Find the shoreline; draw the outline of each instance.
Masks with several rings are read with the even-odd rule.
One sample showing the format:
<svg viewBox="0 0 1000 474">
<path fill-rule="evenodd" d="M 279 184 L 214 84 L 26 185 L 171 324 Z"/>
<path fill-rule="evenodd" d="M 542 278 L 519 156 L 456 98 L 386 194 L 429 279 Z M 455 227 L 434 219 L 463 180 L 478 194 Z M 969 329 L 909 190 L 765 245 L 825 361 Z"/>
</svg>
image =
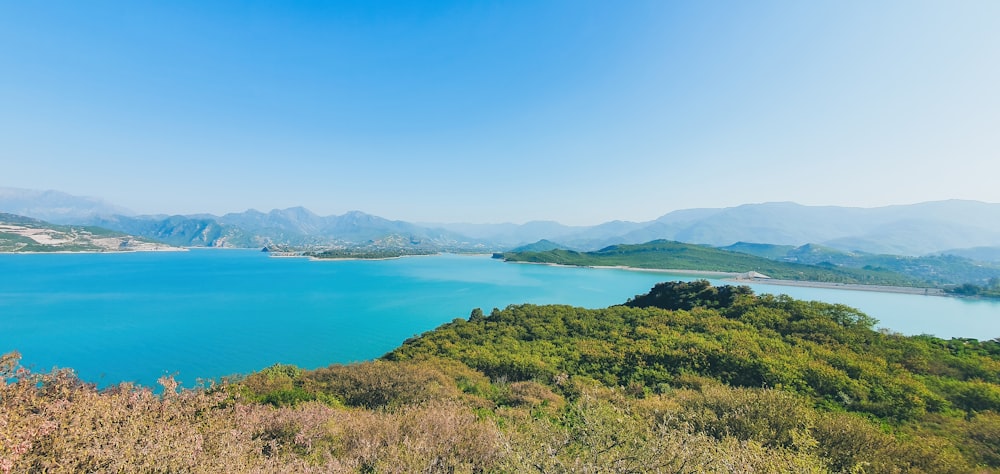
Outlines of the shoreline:
<svg viewBox="0 0 1000 474">
<path fill-rule="evenodd" d="M 737 278 L 745 273 L 701 270 L 665 269 L 653 269 L 623 266 L 602 266 L 574 265 L 544 262 L 530 262 L 508 261 L 504 260 L 505 263 L 529 264 L 574 268 L 613 269 L 630 271 L 649 272 L 682 275 L 717 277 L 725 281 L 740 284 L 750 283 L 755 284 L 844 290 L 855 291 L 862 291 L 930 296 L 957 297 L 939 288 L 891 286 L 883 285 L 868 285 L 852 283 L 846 283 L 760 278 Z"/>
<path fill-rule="evenodd" d="M 887 293 L 893 293 L 928 296 L 941 296 L 945 297 L 954 296 L 939 288 L 917 287 L 888 286 L 884 285 L 869 285 L 850 283 L 822 282 L 816 281 L 771 279 L 738 279 L 734 278 L 725 280 L 737 283 L 748 283 L 768 285 L 847 290 L 858 291 L 865 291 Z"/>
<path fill-rule="evenodd" d="M 731 278 L 736 277 L 740 273 L 718 271 L 700 270 L 666 269 L 658 269 L 631 267 L 618 265 L 620 266 L 586 266 L 583 268 L 606 269 L 617 269 L 621 270 L 645 272 L 656 273 L 681 274 L 686 275 L 709 276 L 726 277 Z"/>
<path fill-rule="evenodd" d="M 894 286 L 796 280 L 761 278 L 738 278 L 744 273 L 704 270 L 641 268 L 622 265 L 607 266 L 599 265 L 576 265 L 546 262 L 529 262 L 500 260 L 504 263 L 539 265 L 572 268 L 586 268 L 604 270 L 618 270 L 692 276 L 713 277 L 736 284 L 754 284 L 857 291 L 948 297 L 958 297 L 939 288 Z M 184 252 L 203 249 L 200 247 L 167 247 L 165 248 L 154 248 L 119 250 L 95 250 L 77 251 L 67 250 L 45 251 L 0 251 L 0 255 L 86 254 L 121 254 L 147 252 Z M 442 255 L 442 253 L 434 254 L 419 254 L 372 258 L 360 257 L 339 257 L 323 258 L 306 255 L 267 255 L 271 258 L 304 258 L 311 261 L 383 261 L 414 257 L 429 257 Z M 247 250 L 239 248 L 218 248 L 206 247 L 204 249 Z M 492 254 L 467 254 L 471 256 L 489 256 Z"/>
<path fill-rule="evenodd" d="M 535 262 L 515 261 L 501 260 L 505 263 L 556 266 L 554 267 L 577 268 L 584 268 L 610 270 L 619 270 L 658 273 L 678 274 L 683 275 L 708 276 L 725 277 L 732 278 L 740 274 L 739 273 L 718 271 L 700 270 L 668 269 L 647 268 L 631 267 L 622 265 L 612 266 L 578 265 L 544 262 Z"/>
<path fill-rule="evenodd" d="M 58 254 L 119 254 L 134 253 L 157 252 L 186 252 L 191 249 L 183 247 L 172 247 L 170 248 L 140 249 L 114 250 L 82 250 L 78 251 L 70 250 L 38 251 L 0 251 L 0 255 L 35 255 Z"/>
<path fill-rule="evenodd" d="M 370 258 L 366 257 L 318 257 L 306 255 L 298 256 L 286 256 L 292 258 L 303 257 L 307 258 L 311 261 L 383 261 L 414 257 L 432 257 L 441 255 L 439 252 L 434 254 L 412 254 L 384 257 L 374 257 Z M 276 256 L 277 258 L 281 258 L 281 256 Z"/>
</svg>

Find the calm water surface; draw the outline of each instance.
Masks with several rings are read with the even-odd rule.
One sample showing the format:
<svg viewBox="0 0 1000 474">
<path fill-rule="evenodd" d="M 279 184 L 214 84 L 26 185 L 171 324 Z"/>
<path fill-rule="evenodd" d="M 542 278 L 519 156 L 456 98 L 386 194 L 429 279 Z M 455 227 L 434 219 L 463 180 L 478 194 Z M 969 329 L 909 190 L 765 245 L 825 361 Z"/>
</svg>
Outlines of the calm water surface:
<svg viewBox="0 0 1000 474">
<path fill-rule="evenodd" d="M 645 292 L 658 281 L 697 278 L 660 273 L 511 264 L 480 256 L 449 255 L 380 261 L 313 261 L 295 258 L 270 258 L 261 252 L 238 250 L 196 250 L 178 253 L 0 255 L 0 352 L 21 351 L 24 364 L 40 369 L 72 366 L 84 379 L 105 385 L 127 380 L 152 385 L 161 374 L 174 374 L 188 386 L 198 379 L 254 371 L 280 361 L 310 368 L 379 357 L 410 337 L 456 318 L 466 318 L 473 307 L 488 311 L 516 303 L 565 304 L 595 308 L 623 302 L 626 298 Z M 823 289 L 754 285 L 755 290 L 852 305 L 880 320 L 880 325 L 907 334 L 929 333 L 944 337 L 989 339 L 1000 336 L 1000 303 L 949 298 Z"/>
</svg>

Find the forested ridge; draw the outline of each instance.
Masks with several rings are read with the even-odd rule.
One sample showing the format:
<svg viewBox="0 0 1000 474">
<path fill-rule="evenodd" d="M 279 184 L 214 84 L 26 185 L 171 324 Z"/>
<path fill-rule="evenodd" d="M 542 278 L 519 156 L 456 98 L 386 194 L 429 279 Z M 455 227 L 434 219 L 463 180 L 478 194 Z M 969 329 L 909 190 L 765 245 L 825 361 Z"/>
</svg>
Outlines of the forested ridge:
<svg viewBox="0 0 1000 474">
<path fill-rule="evenodd" d="M 487 314 L 479 310 L 410 340 L 378 361 L 305 370 L 283 364 L 201 389 L 179 391 L 168 377 L 162 395 L 128 384 L 99 391 L 65 371 L 35 375 L 18 366 L 15 353 L 3 357 L 0 374 L 0 472 L 150 471 L 155 472 L 273 471 L 298 472 L 990 472 L 1000 471 L 1000 340 L 943 339 L 873 330 L 875 320 L 849 307 L 753 293 L 748 287 L 711 285 L 700 281 L 663 283 L 621 305 L 598 310 L 563 306 L 516 305 Z"/>
<path fill-rule="evenodd" d="M 704 246 L 665 240 L 657 240 L 642 244 L 628 245 L 615 245 L 591 252 L 579 252 L 571 250 L 555 249 L 543 251 L 509 252 L 501 254 L 505 261 L 518 262 L 543 263 L 583 266 L 625 266 L 634 268 L 711 271 L 742 273 L 753 271 L 761 273 L 773 278 L 808 281 L 897 286 L 932 286 L 929 282 L 881 268 L 854 268 L 823 264 L 811 265 L 778 261 L 754 255 Z"/>
</svg>

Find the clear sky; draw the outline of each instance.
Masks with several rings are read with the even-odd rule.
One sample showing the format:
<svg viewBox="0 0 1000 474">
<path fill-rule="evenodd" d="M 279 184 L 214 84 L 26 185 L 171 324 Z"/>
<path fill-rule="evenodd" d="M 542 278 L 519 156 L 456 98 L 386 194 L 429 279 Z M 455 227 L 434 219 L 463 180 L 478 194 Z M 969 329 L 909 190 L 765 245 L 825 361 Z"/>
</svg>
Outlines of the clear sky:
<svg viewBox="0 0 1000 474">
<path fill-rule="evenodd" d="M 613 219 L 645 221 L 677 209 L 772 201 L 866 207 L 955 198 L 1000 202 L 1000 1 L 973 1 L 524 1 L 206 2 L 202 1 L 38 2 L 0 0 L 0 186 L 55 190 L 101 198 L 142 213 L 217 213 L 303 206 L 324 215 L 360 210 L 392 219 L 429 222 L 521 222 L 545 218 L 569 224 L 594 224 Z"/>
</svg>

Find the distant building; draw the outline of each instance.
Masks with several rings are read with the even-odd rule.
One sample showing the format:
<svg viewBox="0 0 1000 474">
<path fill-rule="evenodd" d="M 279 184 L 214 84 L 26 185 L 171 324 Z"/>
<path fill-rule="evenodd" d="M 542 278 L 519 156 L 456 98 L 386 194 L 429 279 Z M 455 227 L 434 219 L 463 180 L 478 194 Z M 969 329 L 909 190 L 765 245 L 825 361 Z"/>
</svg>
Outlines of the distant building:
<svg viewBox="0 0 1000 474">
<path fill-rule="evenodd" d="M 738 274 L 734 279 L 741 280 L 749 280 L 766 279 L 770 279 L 771 277 L 755 271 L 749 271 L 749 272 Z"/>
</svg>

